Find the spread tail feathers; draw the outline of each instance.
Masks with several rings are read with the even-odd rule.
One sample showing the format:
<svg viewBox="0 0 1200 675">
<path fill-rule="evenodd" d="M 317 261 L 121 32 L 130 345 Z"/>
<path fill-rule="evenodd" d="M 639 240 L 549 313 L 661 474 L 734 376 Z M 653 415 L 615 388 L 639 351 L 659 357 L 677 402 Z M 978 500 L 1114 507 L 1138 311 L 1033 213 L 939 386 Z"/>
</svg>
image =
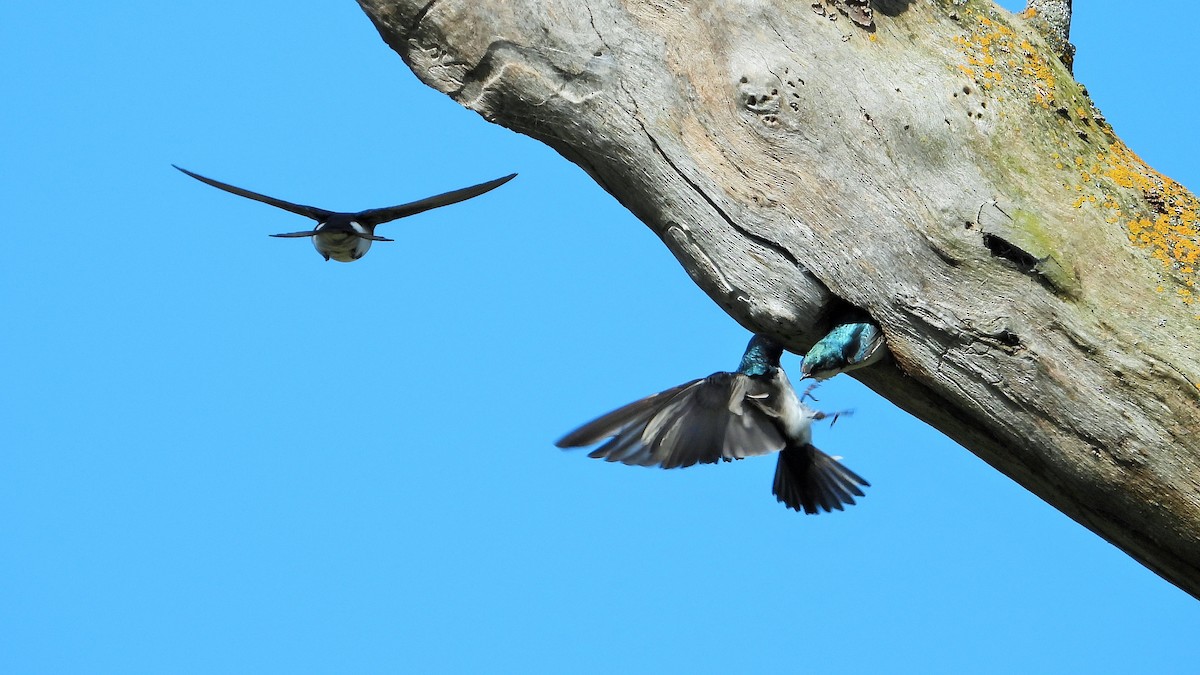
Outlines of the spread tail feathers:
<svg viewBox="0 0 1200 675">
<path fill-rule="evenodd" d="M 779 455 L 773 487 L 773 493 L 781 503 L 791 509 L 809 514 L 816 514 L 822 511 L 844 510 L 844 505 L 855 505 L 854 496 L 865 496 L 859 486 L 869 487 L 869 483 L 829 455 L 809 444 L 786 447 Z"/>
</svg>

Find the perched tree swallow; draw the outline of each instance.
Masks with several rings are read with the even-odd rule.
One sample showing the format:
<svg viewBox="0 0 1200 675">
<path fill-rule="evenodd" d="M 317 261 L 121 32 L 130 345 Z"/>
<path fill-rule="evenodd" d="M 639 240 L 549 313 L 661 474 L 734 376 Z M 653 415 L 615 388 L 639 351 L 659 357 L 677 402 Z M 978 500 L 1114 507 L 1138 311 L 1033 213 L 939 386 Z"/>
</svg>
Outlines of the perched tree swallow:
<svg viewBox="0 0 1200 675">
<path fill-rule="evenodd" d="M 363 257 L 374 241 L 395 241 L 373 234 L 377 225 L 476 197 L 496 188 L 515 177 L 515 173 L 495 180 L 401 205 L 350 213 L 335 212 L 309 206 L 295 204 L 240 188 L 202 176 L 177 166 L 171 165 L 185 174 L 219 189 L 313 219 L 318 223 L 314 230 L 269 235 L 273 237 L 290 238 L 311 237 L 315 248 L 327 261 L 331 259 L 341 262 L 353 262 Z"/>
<path fill-rule="evenodd" d="M 564 436 L 556 444 L 560 449 L 587 446 L 610 439 L 588 456 L 631 465 L 677 468 L 779 452 L 772 493 L 790 509 L 812 514 L 853 505 L 868 482 L 811 444 L 811 424 L 828 416 L 804 405 L 793 389 L 780 363 L 783 348 L 762 336 L 752 337 L 737 372 L 718 372 L 634 402 L 605 415 Z"/>
<path fill-rule="evenodd" d="M 886 353 L 884 335 L 876 325 L 866 322 L 855 322 L 837 325 L 828 334 L 815 344 L 803 358 L 801 366 L 802 379 L 811 378 L 821 381 L 841 373 L 868 366 L 878 361 Z"/>
</svg>

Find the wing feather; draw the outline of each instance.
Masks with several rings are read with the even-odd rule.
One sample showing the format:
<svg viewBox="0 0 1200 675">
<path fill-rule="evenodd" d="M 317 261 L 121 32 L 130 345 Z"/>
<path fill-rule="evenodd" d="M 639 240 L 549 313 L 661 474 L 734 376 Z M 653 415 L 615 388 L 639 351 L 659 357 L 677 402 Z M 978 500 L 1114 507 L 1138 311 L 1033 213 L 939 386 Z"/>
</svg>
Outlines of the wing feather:
<svg viewBox="0 0 1200 675">
<path fill-rule="evenodd" d="M 236 195 L 257 201 L 300 215 L 308 217 L 321 222 L 327 219 L 333 212 L 310 206 L 296 204 L 241 188 L 197 174 L 176 165 L 171 165 L 176 169 L 193 178 L 211 186 Z M 274 236 L 311 236 L 311 234 L 294 233 L 287 235 L 271 235 Z"/>
<path fill-rule="evenodd" d="M 436 195 L 412 202 L 400 205 L 366 210 L 355 214 L 355 220 L 366 226 L 373 226 L 416 214 L 436 208 L 464 201 L 483 194 L 504 184 L 515 177 L 515 173 L 504 177 L 476 185 Z"/>
<path fill-rule="evenodd" d="M 695 380 L 635 402 L 607 414 L 566 435 L 555 444 L 562 448 L 586 446 L 610 438 L 605 444 L 590 453 L 590 457 L 636 465 L 676 468 L 766 454 L 781 450 L 786 443 L 772 415 L 765 411 L 758 400 L 748 401 L 749 396 L 762 396 L 769 392 L 769 386 L 757 378 L 737 373 L 720 372 L 699 380 Z"/>
<path fill-rule="evenodd" d="M 664 402 L 683 390 L 703 380 L 697 379 L 658 393 L 621 407 L 597 418 L 560 438 L 555 444 L 561 448 L 580 447 L 592 445 L 604 439 L 615 435 L 623 429 L 638 421 L 645 422 L 655 413 Z"/>
</svg>

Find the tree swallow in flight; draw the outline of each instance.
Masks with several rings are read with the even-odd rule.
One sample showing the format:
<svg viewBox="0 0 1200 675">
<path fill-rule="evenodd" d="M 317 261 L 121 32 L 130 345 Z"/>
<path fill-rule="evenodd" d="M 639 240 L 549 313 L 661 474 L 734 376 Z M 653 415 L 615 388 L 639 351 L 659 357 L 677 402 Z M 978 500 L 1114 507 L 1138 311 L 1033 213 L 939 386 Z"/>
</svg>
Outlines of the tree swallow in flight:
<svg viewBox="0 0 1200 675">
<path fill-rule="evenodd" d="M 886 352 L 884 334 L 875 324 L 866 322 L 856 322 L 837 325 L 828 334 L 815 344 L 803 358 L 800 371 L 803 379 L 812 378 L 819 381 L 827 379 L 835 375 L 871 365 L 881 359 Z"/>
<path fill-rule="evenodd" d="M 623 406 L 569 433 L 555 444 L 561 448 L 583 447 L 610 439 L 588 456 L 631 465 L 677 468 L 779 452 L 772 493 L 789 508 L 811 514 L 852 506 L 869 483 L 812 444 L 811 424 L 828 415 L 807 407 L 796 394 L 780 364 L 782 347 L 761 336 L 752 337 L 737 372 L 717 372 Z"/>
<path fill-rule="evenodd" d="M 327 261 L 331 259 L 341 262 L 353 262 L 363 257 L 374 241 L 395 241 L 373 234 L 377 225 L 469 199 L 483 194 L 504 184 L 517 175 L 512 174 L 495 180 L 401 205 L 350 213 L 334 212 L 314 207 L 296 204 L 243 189 L 202 176 L 177 166 L 171 165 L 185 174 L 219 189 L 313 219 L 318 223 L 314 229 L 307 231 L 269 235 L 273 237 L 290 238 L 311 237 L 315 248 Z"/>
</svg>

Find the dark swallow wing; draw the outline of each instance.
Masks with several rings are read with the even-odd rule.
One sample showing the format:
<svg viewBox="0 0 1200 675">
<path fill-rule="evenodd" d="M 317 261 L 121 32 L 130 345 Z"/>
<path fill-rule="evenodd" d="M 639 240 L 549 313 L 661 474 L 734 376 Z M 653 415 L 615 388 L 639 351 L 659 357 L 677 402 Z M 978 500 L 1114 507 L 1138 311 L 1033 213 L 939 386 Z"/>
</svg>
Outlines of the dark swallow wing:
<svg viewBox="0 0 1200 675">
<path fill-rule="evenodd" d="M 854 324 L 848 327 L 850 333 L 840 346 L 841 355 L 843 362 L 850 362 L 855 356 L 859 352 L 863 349 L 863 324 Z"/>
<path fill-rule="evenodd" d="M 610 438 L 604 445 L 590 453 L 590 457 L 633 465 L 675 468 L 772 453 L 784 448 L 785 442 L 771 417 L 756 405 L 748 405 L 748 399 L 765 396 L 768 382 L 742 374 L 722 372 L 654 395 L 616 410 L 578 429 L 557 442 L 558 447 L 579 447 Z"/>
<path fill-rule="evenodd" d="M 857 327 L 856 333 L 852 342 L 853 346 L 847 356 L 847 363 L 863 364 L 870 363 L 877 355 L 883 343 L 883 334 L 875 325 L 867 323 L 860 323 Z"/>
<path fill-rule="evenodd" d="M 176 169 L 193 178 L 209 185 L 233 194 L 264 203 L 293 213 L 311 218 L 320 222 L 326 220 L 333 212 L 309 206 L 296 204 L 233 186 L 195 173 L 175 165 L 171 165 Z M 311 236 L 315 233 L 293 233 L 285 235 L 271 235 L 288 237 Z"/>
<path fill-rule="evenodd" d="M 797 446 L 791 445 L 780 452 L 772 491 L 779 501 L 791 509 L 809 514 L 844 510 L 844 506 L 856 504 L 854 497 L 865 496 L 859 486 L 869 487 L 869 483 L 835 459 L 810 444 Z"/>
<path fill-rule="evenodd" d="M 293 238 L 310 237 L 320 233 L 314 229 L 313 231 L 296 232 L 279 234 L 271 234 L 270 237 L 285 238 Z"/>
<path fill-rule="evenodd" d="M 847 363 L 856 363 L 863 360 L 870 349 L 878 344 L 875 339 L 878 335 L 878 331 L 871 324 L 863 323 L 854 324 L 853 333 L 850 340 L 845 341 L 843 355 Z"/>
<path fill-rule="evenodd" d="M 477 185 L 429 197 L 424 199 L 401 205 L 363 211 L 353 215 L 353 219 L 365 226 L 370 227 L 420 213 L 432 209 L 460 202 L 481 195 L 498 187 L 509 181 L 517 175 L 515 173 L 501 178 Z"/>
<path fill-rule="evenodd" d="M 314 236 L 324 232 L 334 231 L 352 235 L 359 238 L 374 241 L 393 242 L 393 239 L 351 230 L 332 230 L 327 228 L 325 229 L 297 232 L 277 234 L 271 234 L 270 237 L 285 238 L 297 238 Z"/>
</svg>

